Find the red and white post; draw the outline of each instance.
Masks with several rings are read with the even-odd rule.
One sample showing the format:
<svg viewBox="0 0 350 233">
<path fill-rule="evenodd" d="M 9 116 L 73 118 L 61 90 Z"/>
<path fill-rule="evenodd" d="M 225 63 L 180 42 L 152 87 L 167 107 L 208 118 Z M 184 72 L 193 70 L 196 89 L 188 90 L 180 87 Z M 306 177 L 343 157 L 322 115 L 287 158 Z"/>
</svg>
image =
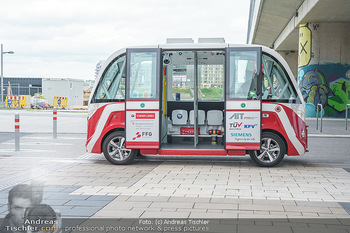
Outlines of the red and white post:
<svg viewBox="0 0 350 233">
<path fill-rule="evenodd" d="M 15 151 L 19 151 L 20 149 L 20 134 L 19 136 L 20 132 L 20 120 L 19 115 L 17 112 L 15 115 Z"/>
<path fill-rule="evenodd" d="M 57 107 L 54 107 L 53 110 L 53 138 L 57 138 Z"/>
</svg>

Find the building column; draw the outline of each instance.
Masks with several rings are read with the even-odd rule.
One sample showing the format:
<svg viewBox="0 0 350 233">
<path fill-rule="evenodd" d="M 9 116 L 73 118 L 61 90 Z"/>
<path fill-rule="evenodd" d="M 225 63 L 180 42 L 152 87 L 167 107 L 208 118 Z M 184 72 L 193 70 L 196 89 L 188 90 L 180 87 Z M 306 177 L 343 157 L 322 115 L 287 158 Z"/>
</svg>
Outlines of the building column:
<svg viewBox="0 0 350 233">
<path fill-rule="evenodd" d="M 298 73 L 298 84 L 306 104 L 306 117 L 312 117 L 316 116 L 316 108 L 318 104 L 322 104 L 325 117 L 345 117 L 346 104 L 350 104 L 350 31 L 350 23 L 308 23 L 299 25 Z"/>
<path fill-rule="evenodd" d="M 285 59 L 289 66 L 292 72 L 295 79 L 297 79 L 298 67 L 298 55 L 297 51 L 278 51 L 279 54 Z"/>
</svg>

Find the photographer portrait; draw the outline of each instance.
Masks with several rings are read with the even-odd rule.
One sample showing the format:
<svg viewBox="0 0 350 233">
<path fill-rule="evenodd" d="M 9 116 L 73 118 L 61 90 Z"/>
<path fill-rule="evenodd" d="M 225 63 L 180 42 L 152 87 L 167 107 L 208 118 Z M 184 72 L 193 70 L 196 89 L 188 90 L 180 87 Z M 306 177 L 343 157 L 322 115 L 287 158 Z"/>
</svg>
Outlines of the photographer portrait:
<svg viewBox="0 0 350 233">
<path fill-rule="evenodd" d="M 42 204 L 43 192 L 43 187 L 41 186 L 24 184 L 18 184 L 12 188 L 9 192 L 8 197 L 8 213 L 4 219 L 1 225 L 0 229 L 0 233 L 33 232 L 60 232 L 61 224 L 61 217 L 59 212 L 54 210 L 48 205 Z"/>
</svg>

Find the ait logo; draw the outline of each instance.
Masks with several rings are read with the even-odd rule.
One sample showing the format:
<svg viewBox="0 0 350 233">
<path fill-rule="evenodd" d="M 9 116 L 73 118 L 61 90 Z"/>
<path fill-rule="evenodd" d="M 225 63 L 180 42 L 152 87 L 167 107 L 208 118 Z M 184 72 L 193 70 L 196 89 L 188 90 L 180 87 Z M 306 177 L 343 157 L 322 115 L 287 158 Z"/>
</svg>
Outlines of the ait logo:
<svg viewBox="0 0 350 233">
<path fill-rule="evenodd" d="M 137 132 L 136 135 L 132 140 L 136 140 L 136 139 L 141 137 L 141 136 L 140 132 Z"/>
</svg>

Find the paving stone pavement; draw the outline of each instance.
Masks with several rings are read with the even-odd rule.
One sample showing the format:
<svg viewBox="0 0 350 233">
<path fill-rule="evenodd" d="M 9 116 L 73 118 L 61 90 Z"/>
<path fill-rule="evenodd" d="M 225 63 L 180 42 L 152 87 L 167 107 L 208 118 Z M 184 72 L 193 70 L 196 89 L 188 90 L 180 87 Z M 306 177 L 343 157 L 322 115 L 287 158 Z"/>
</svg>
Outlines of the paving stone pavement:
<svg viewBox="0 0 350 233">
<path fill-rule="evenodd" d="M 320 165 L 315 166 L 298 164 L 285 164 L 274 168 L 259 168 L 250 163 L 197 161 L 166 161 L 160 162 L 140 161 L 132 165 L 124 166 L 114 166 L 101 159 L 49 160 L 34 161 L 29 159 L 1 158 L 0 185 L 7 184 L 12 180 L 24 183 L 36 182 L 45 186 L 43 203 L 51 205 L 62 213 L 63 217 L 130 218 L 254 218 L 350 218 L 349 212 L 350 200 L 350 174 L 347 167 L 330 166 Z M 7 199 L 8 191 L 11 187 L 0 190 L 0 217 L 4 217 L 7 211 Z M 18 174 L 27 176 L 21 178 Z"/>
</svg>

